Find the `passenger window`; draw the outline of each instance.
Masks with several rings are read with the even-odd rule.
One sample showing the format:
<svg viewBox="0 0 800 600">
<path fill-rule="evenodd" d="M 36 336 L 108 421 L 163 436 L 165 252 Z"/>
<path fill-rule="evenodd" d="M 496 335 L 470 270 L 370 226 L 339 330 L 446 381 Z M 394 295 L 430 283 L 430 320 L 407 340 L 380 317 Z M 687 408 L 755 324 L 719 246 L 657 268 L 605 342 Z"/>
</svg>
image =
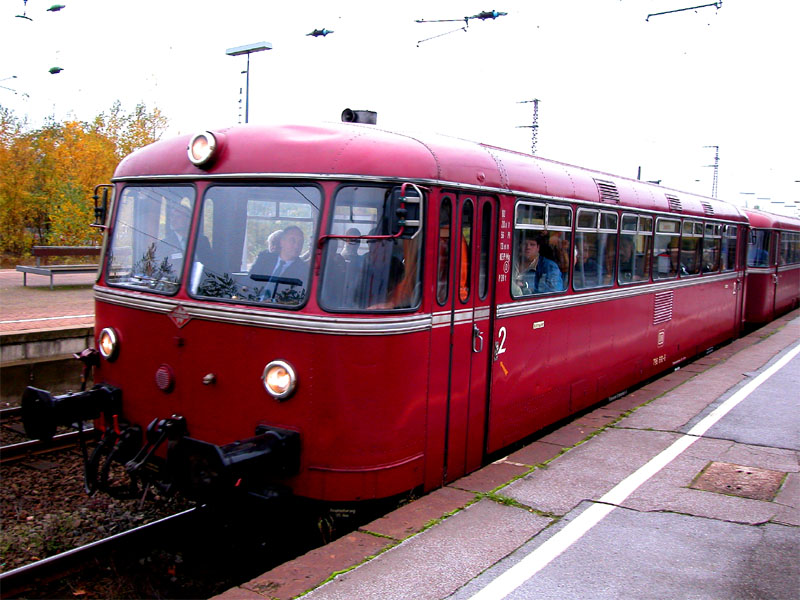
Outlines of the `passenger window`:
<svg viewBox="0 0 800 600">
<path fill-rule="evenodd" d="M 800 233 L 782 231 L 780 234 L 780 265 L 786 265 L 800 263 Z"/>
<path fill-rule="evenodd" d="M 730 271 L 735 269 L 736 263 L 737 235 L 737 226 L 733 225 L 728 225 L 723 228 L 724 232 L 721 241 L 721 262 L 723 271 Z"/>
<path fill-rule="evenodd" d="M 656 233 L 654 237 L 653 279 L 667 279 L 676 277 L 678 272 L 680 233 L 680 221 L 671 219 L 657 219 L 656 226 Z"/>
<path fill-rule="evenodd" d="M 649 281 L 649 266 L 651 262 L 653 240 L 652 229 L 654 220 L 650 217 L 631 215 L 623 215 L 620 239 L 620 246 L 618 264 L 618 280 L 620 284 L 624 284 L 645 281 Z"/>
<path fill-rule="evenodd" d="M 752 229 L 750 233 L 750 239 L 748 245 L 748 250 L 747 267 L 765 267 L 769 266 L 770 238 L 770 234 L 768 230 L 760 229 Z"/>
<path fill-rule="evenodd" d="M 680 271 L 681 275 L 696 275 L 700 273 L 701 267 L 701 256 L 703 228 L 702 223 L 691 221 L 684 221 L 681 241 L 680 264 Z"/>
<path fill-rule="evenodd" d="M 483 207 L 481 221 L 481 240 L 480 253 L 479 276 L 479 297 L 481 300 L 485 299 L 488 293 L 489 285 L 489 273 L 492 215 L 492 207 L 490 203 L 486 202 Z"/>
<path fill-rule="evenodd" d="M 437 276 L 437 290 L 436 295 L 437 301 L 440 305 L 444 305 L 448 297 L 449 285 L 449 269 L 451 250 L 450 237 L 451 239 L 451 202 L 449 198 L 444 198 L 441 204 L 440 210 Z"/>
<path fill-rule="evenodd" d="M 459 266 L 459 299 L 463 304 L 467 301 L 469 297 L 472 274 L 472 240 L 473 218 L 473 205 L 472 201 L 468 199 L 464 204 L 462 211 L 461 236 Z"/>
<path fill-rule="evenodd" d="M 722 239 L 721 233 L 722 225 L 707 223 L 705 226 L 705 231 L 703 240 L 702 261 L 702 272 L 707 273 L 718 272 L 720 269 L 720 259 Z"/>
<path fill-rule="evenodd" d="M 578 213 L 575 240 L 575 263 L 573 277 L 573 288 L 577 290 L 611 286 L 613 282 L 614 264 L 616 254 L 617 232 L 617 214 L 586 209 L 580 209 Z"/>
<path fill-rule="evenodd" d="M 564 291 L 568 284 L 572 213 L 571 209 L 557 206 L 520 202 L 516 207 L 511 291 L 513 297 L 519 297 Z"/>
</svg>

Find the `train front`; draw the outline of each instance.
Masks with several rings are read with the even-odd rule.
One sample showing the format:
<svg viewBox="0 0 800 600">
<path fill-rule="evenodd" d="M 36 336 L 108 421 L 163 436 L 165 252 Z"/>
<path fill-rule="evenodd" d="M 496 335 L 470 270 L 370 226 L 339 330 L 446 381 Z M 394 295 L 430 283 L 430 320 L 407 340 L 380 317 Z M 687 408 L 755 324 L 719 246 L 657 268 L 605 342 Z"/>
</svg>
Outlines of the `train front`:
<svg viewBox="0 0 800 600">
<path fill-rule="evenodd" d="M 129 493 L 151 484 L 207 500 L 241 493 L 270 497 L 286 492 L 331 502 L 386 497 L 419 486 L 423 479 L 425 427 L 427 360 L 420 360 L 428 345 L 429 321 L 421 311 L 422 189 L 390 178 L 322 175 L 321 161 L 331 163 L 353 134 L 345 129 L 240 128 L 152 144 L 124 160 L 115 173 L 113 203 L 109 206 L 103 264 L 96 288 L 96 346 L 80 357 L 94 373 L 94 388 L 56 398 L 43 389 L 27 388 L 22 402 L 26 425 L 32 437 L 51 437 L 56 427 L 93 419 L 103 436 L 87 458 L 86 489 Z"/>
</svg>

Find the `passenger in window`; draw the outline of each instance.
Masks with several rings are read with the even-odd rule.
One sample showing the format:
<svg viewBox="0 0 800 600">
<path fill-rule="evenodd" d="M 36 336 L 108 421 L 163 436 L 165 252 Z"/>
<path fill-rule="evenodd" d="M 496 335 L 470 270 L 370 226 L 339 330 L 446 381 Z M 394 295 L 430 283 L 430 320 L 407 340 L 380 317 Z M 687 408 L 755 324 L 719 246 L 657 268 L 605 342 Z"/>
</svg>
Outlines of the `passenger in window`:
<svg viewBox="0 0 800 600">
<path fill-rule="evenodd" d="M 355 237 L 344 240 L 344 247 L 333 267 L 336 271 L 341 269 L 341 300 L 339 304 L 346 307 L 358 308 L 359 287 L 362 280 L 362 271 L 364 263 L 364 256 L 358 252 L 362 246 L 361 233 L 356 227 L 351 227 L 344 234 Z"/>
<path fill-rule="evenodd" d="M 166 211 L 166 230 L 161 244 L 163 248 L 159 251 L 160 256 L 165 256 L 172 268 L 172 272 L 177 274 L 181 272 L 184 257 L 187 247 L 191 221 L 192 203 L 189 198 L 184 197 L 179 200 L 168 200 Z M 202 233 L 197 236 L 197 246 L 194 259 L 207 264 L 211 254 L 211 248 L 208 238 Z"/>
<path fill-rule="evenodd" d="M 308 271 L 308 265 L 300 257 L 304 242 L 304 236 L 301 229 L 296 226 L 288 226 L 281 234 L 278 239 L 279 253 L 272 253 L 267 250 L 260 253 L 250 271 L 251 275 L 260 278 L 266 276 L 270 277 L 261 295 L 262 300 L 292 304 L 300 303 L 305 295 L 305 281 Z"/>
<path fill-rule="evenodd" d="M 395 245 L 392 240 L 382 239 L 368 240 L 369 251 L 365 258 L 361 291 L 361 297 L 367 309 L 373 310 L 391 309 L 402 305 L 396 296 L 399 291 L 398 285 L 405 275 L 405 268 L 402 258 L 394 253 Z"/>
<path fill-rule="evenodd" d="M 522 243 L 522 257 L 516 266 L 516 272 L 514 278 L 514 295 L 527 295 L 562 291 L 562 276 L 557 264 L 549 258 L 542 255 L 542 248 L 549 248 L 546 237 L 524 239 Z"/>
<path fill-rule="evenodd" d="M 348 262 L 359 262 L 364 258 L 359 252 L 362 243 L 360 238 L 361 234 L 357 228 L 352 227 L 347 230 L 345 234 L 347 236 L 355 236 L 344 240 L 344 248 L 341 253 L 343 259 Z"/>
<path fill-rule="evenodd" d="M 632 238 L 623 235 L 620 240 L 619 274 L 620 281 L 626 282 L 633 280 L 634 260 L 634 244 Z"/>
</svg>

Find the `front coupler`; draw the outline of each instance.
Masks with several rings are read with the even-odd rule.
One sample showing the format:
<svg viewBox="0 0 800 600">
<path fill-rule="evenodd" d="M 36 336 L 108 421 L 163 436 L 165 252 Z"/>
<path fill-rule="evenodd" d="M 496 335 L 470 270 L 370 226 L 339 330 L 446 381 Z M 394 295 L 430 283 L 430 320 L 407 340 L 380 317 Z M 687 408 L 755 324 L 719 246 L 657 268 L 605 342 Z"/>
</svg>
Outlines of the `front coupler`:
<svg viewBox="0 0 800 600">
<path fill-rule="evenodd" d="M 54 396 L 48 391 L 28 386 L 23 393 L 21 403 L 23 425 L 27 436 L 32 439 L 49 440 L 54 436 L 58 426 L 70 426 L 105 416 L 107 422 L 112 422 L 115 416 L 121 414 L 122 404 L 122 391 L 109 385 L 96 385 L 89 390 Z"/>
<path fill-rule="evenodd" d="M 267 426 L 259 426 L 254 437 L 219 446 L 185 436 L 170 448 L 167 455 L 168 469 L 179 488 L 188 496 L 209 500 L 220 499 L 240 491 L 255 496 L 269 495 L 270 482 L 296 474 L 299 469 L 300 455 L 300 437 L 298 432 Z"/>
</svg>

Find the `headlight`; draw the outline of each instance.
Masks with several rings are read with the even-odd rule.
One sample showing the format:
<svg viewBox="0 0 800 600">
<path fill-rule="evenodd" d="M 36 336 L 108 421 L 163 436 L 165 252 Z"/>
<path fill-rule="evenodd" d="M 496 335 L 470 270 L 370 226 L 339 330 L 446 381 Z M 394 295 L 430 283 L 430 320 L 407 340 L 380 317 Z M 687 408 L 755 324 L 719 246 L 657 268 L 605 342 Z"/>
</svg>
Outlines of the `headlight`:
<svg viewBox="0 0 800 600">
<path fill-rule="evenodd" d="M 209 165 L 216 156 L 216 152 L 218 144 L 214 134 L 205 130 L 204 132 L 194 135 L 191 139 L 187 148 L 190 161 L 196 166 L 201 168 Z"/>
<path fill-rule="evenodd" d="M 279 400 L 287 399 L 295 390 L 297 383 L 297 379 L 295 371 L 290 364 L 282 360 L 276 360 L 269 363 L 265 368 L 262 375 L 263 384 L 267 392 L 275 398 Z"/>
<path fill-rule="evenodd" d="M 110 362 L 116 359 L 119 351 L 119 339 L 116 332 L 113 328 L 104 328 L 100 333 L 97 340 L 99 352 L 104 358 Z"/>
</svg>

